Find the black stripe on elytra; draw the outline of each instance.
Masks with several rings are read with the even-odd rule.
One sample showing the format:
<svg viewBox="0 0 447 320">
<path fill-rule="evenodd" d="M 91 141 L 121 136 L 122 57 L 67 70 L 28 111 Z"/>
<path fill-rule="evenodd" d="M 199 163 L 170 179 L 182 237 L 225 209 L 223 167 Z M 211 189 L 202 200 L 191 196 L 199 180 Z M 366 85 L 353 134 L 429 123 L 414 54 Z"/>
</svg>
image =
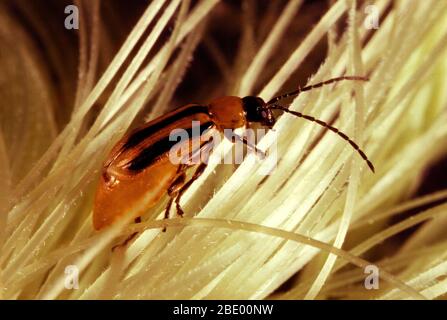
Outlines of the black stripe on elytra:
<svg viewBox="0 0 447 320">
<path fill-rule="evenodd" d="M 140 130 L 136 131 L 130 135 L 123 147 L 123 150 L 125 150 L 136 146 L 148 137 L 156 133 L 167 126 L 183 118 L 191 116 L 195 114 L 202 113 L 208 114 L 208 107 L 200 105 L 193 105 L 181 111 L 174 113 L 169 117 L 157 122 L 150 126 Z"/>
<path fill-rule="evenodd" d="M 154 143 L 150 146 L 141 151 L 134 159 L 129 162 L 127 169 L 131 171 L 137 172 L 143 170 L 149 166 L 154 162 L 161 156 L 169 152 L 171 148 L 180 141 L 170 141 L 168 135 Z M 211 128 L 215 124 L 212 122 L 207 122 L 200 125 L 200 136 L 207 130 Z M 194 137 L 192 128 L 183 129 L 188 133 L 188 137 L 190 138 Z"/>
</svg>

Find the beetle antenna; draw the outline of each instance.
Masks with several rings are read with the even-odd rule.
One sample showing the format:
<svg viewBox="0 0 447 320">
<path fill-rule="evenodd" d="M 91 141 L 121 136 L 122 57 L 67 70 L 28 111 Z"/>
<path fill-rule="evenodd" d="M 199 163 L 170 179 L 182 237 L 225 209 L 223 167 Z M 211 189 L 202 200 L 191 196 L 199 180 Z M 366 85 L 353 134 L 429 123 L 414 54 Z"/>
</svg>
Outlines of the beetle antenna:
<svg viewBox="0 0 447 320">
<path fill-rule="evenodd" d="M 338 135 L 350 144 L 366 162 L 369 167 L 374 174 L 375 170 L 374 166 L 362 149 L 358 145 L 358 144 L 351 139 L 345 133 L 341 131 L 337 128 L 327 123 L 312 116 L 304 114 L 300 112 L 296 111 L 292 111 L 285 107 L 277 105 L 266 106 L 269 109 L 273 109 L 282 111 L 307 120 L 318 124 L 323 127 L 327 128 Z"/>
<path fill-rule="evenodd" d="M 340 76 L 342 77 L 338 77 L 334 78 L 318 83 L 301 88 L 298 88 L 297 90 L 272 98 L 269 102 L 268 100 L 267 105 L 270 105 L 275 103 L 279 101 L 280 100 L 294 96 L 298 96 L 300 93 L 321 87 L 332 83 L 346 80 L 361 81 L 369 81 L 369 77 L 359 76 Z"/>
</svg>

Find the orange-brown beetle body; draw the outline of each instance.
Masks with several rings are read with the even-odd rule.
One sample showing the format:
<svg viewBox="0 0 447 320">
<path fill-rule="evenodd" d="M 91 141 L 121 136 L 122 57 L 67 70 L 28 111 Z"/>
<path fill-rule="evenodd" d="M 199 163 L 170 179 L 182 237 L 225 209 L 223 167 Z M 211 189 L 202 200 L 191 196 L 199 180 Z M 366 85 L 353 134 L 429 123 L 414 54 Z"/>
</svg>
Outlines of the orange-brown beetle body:
<svg viewBox="0 0 447 320">
<path fill-rule="evenodd" d="M 168 140 L 170 133 L 177 128 L 190 129 L 193 121 L 199 121 L 201 133 L 212 129 L 222 130 L 226 128 L 235 129 L 245 126 L 245 120 L 242 99 L 235 97 L 224 97 L 213 101 L 207 106 L 193 105 L 186 105 L 150 122 L 121 139 L 112 150 L 104 166 L 95 199 L 93 219 L 94 228 L 98 230 L 112 223 L 121 217 L 134 202 L 144 202 L 147 190 L 153 190 L 155 186 L 164 185 L 162 189 L 167 190 L 174 181 L 178 174 L 178 166 L 170 162 L 168 154 L 170 149 L 176 142 Z M 150 199 L 147 203 L 143 203 L 143 207 L 148 209 L 156 204 L 166 191 Z M 143 214 L 139 211 L 133 219 Z M 190 137 L 195 140 L 202 137 Z M 196 145 L 190 141 L 191 145 Z"/>
<path fill-rule="evenodd" d="M 169 140 L 170 133 L 174 130 L 180 128 L 192 132 L 192 121 L 198 121 L 200 125 L 199 136 L 190 135 L 190 140 L 185 142 L 200 149 L 189 151 L 191 156 L 209 143 L 194 143 L 196 139 L 202 141 L 205 135 L 212 130 L 217 130 L 222 133 L 226 129 L 235 129 L 247 127 L 249 123 L 257 122 L 271 129 L 276 121 L 271 110 L 279 110 L 316 123 L 336 133 L 351 144 L 367 163 L 370 168 L 374 171 L 372 164 L 357 144 L 344 133 L 322 121 L 295 111 L 291 111 L 284 107 L 277 104 L 280 99 L 297 95 L 302 92 L 341 80 L 368 80 L 362 77 L 350 77 L 346 76 L 332 79 L 315 85 L 309 86 L 275 98 L 266 103 L 259 97 L 250 96 L 243 98 L 229 96 L 216 99 L 206 105 L 190 104 L 177 109 L 144 125 L 121 139 L 112 150 L 103 168 L 95 199 L 93 217 L 94 229 L 99 230 L 111 224 L 122 216 L 137 203 L 146 210 L 154 206 L 166 192 L 171 197 L 165 212 L 166 219 L 174 200 L 180 215 L 184 213 L 180 206 L 180 198 L 186 190 L 204 171 L 206 164 L 201 162 L 190 181 L 186 181 L 185 171 L 191 166 L 172 163 L 169 158 L 169 151 L 178 142 Z M 161 191 L 150 198 L 146 197 L 148 190 L 152 190 L 157 186 Z M 251 148 L 257 148 L 248 144 L 244 138 L 239 136 L 239 140 Z M 139 218 L 145 212 L 136 212 L 132 218 Z"/>
</svg>

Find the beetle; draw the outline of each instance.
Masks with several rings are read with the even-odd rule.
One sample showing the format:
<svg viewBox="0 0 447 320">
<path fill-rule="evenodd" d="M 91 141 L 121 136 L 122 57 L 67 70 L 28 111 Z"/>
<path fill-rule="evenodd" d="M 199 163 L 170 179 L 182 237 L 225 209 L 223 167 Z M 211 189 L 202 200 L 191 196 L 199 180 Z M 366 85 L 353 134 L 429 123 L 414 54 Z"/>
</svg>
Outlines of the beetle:
<svg viewBox="0 0 447 320">
<path fill-rule="evenodd" d="M 169 151 L 176 142 L 169 139 L 170 132 L 177 128 L 182 128 L 188 131 L 192 131 L 192 121 L 198 121 L 200 125 L 199 134 L 190 138 L 187 142 L 197 146 L 196 149 L 191 150 L 190 157 L 212 145 L 212 138 L 203 139 L 211 129 L 216 129 L 222 133 L 227 129 L 248 128 L 251 123 L 258 123 L 271 130 L 276 120 L 272 110 L 278 110 L 315 123 L 326 128 L 335 133 L 348 142 L 366 162 L 369 168 L 374 172 L 374 166 L 360 147 L 343 132 L 323 121 L 297 111 L 293 111 L 277 103 L 281 100 L 290 97 L 294 97 L 303 92 L 343 80 L 368 81 L 367 77 L 357 76 L 342 76 L 301 88 L 291 92 L 275 97 L 267 102 L 257 96 L 247 96 L 243 98 L 232 96 L 221 97 L 213 100 L 208 104 L 188 104 L 151 121 L 122 138 L 113 148 L 103 167 L 95 198 L 93 214 L 93 227 L 98 230 L 110 225 L 125 214 L 131 205 L 145 200 L 145 193 L 150 189 L 162 185 L 161 191 L 143 206 L 146 210 L 152 207 L 167 193 L 169 198 L 165 211 L 165 218 L 168 218 L 172 206 L 175 202 L 178 215 L 183 216 L 183 211 L 180 205 L 180 201 L 183 194 L 204 171 L 207 165 L 204 161 L 198 164 L 191 178 L 186 182 L 186 171 L 194 165 L 186 163 L 174 164 L 169 159 Z M 256 147 L 250 144 L 245 138 L 235 135 L 236 139 L 243 143 L 248 147 L 257 151 Z M 133 217 L 137 223 L 144 212 L 136 212 Z M 206 141 L 194 144 L 198 139 Z"/>
</svg>

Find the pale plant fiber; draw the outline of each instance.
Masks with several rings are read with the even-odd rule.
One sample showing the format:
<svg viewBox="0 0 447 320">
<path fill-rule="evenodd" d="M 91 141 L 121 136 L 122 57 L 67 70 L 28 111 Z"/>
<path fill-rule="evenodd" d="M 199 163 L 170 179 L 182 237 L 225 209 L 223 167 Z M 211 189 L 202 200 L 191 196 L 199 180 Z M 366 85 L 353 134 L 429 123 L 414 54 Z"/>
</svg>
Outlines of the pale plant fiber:
<svg viewBox="0 0 447 320">
<path fill-rule="evenodd" d="M 160 222 L 164 202 L 149 212 L 143 224 L 127 226 L 126 218 L 105 232 L 94 233 L 91 220 L 92 200 L 102 162 L 111 146 L 124 134 L 147 100 L 157 96 L 149 118 L 164 113 L 206 25 L 202 23 L 217 4 L 218 0 L 203 0 L 188 11 L 189 1 L 154 0 L 150 5 L 107 70 L 96 84 L 91 84 L 99 48 L 81 41 L 81 67 L 80 84 L 72 117 L 66 128 L 57 135 L 51 105 L 54 101 L 50 83 L 25 40 L 15 43 L 27 68 L 28 78 L 10 72 L 5 74 L 28 82 L 29 90 L 20 92 L 23 96 L 1 94 L 3 100 L 16 107 L 15 113 L 2 108 L 1 115 L 11 125 L 0 128 L 0 239 L 2 247 L 0 257 L 2 298 L 87 299 L 135 299 L 169 298 L 196 299 L 329 298 L 333 297 L 379 299 L 443 298 L 447 292 L 447 245 L 442 232 L 447 226 L 445 202 L 390 226 L 386 221 L 406 209 L 447 198 L 446 190 L 402 205 L 416 188 L 426 167 L 447 152 L 447 1 L 394 1 L 394 7 L 381 21 L 377 31 L 364 28 L 365 11 L 356 1 L 338 0 L 293 52 L 259 94 L 266 100 L 275 95 L 318 43 L 345 13 L 348 17 L 348 26 L 337 42 L 331 40 L 327 58 L 309 84 L 344 74 L 369 75 L 368 83 L 345 82 L 301 95 L 293 101 L 291 108 L 328 121 L 341 111 L 334 124 L 358 141 L 376 166 L 376 173 L 372 174 L 363 162 L 342 139 L 328 131 L 313 145 L 322 130 L 313 124 L 284 114 L 276 124 L 278 162 L 273 174 L 264 180 L 259 162 L 246 161 L 217 189 L 214 173 L 223 167 L 210 164 L 204 174 L 186 193 L 182 204 L 188 217 Z M 249 67 L 234 83 L 241 84 L 234 90 L 240 95 L 257 94 L 251 90 L 278 48 L 302 2 L 292 0 L 277 21 L 273 31 L 252 59 L 239 55 Z M 362 255 L 387 239 L 423 221 L 429 221 L 389 260 L 373 262 L 381 267 L 380 290 L 365 290 L 363 268 L 372 262 L 361 259 Z M 85 116 L 108 85 L 113 86 L 113 92 L 91 127 L 84 133 Z M 178 18 L 169 40 L 149 61 L 144 60 L 173 16 Z M 74 264 L 80 269 L 79 290 L 68 290 L 64 288 L 65 267 Z M 5 141 L 15 141 L 24 114 L 32 114 L 36 122 L 22 130 L 21 145 L 7 151 Z M 125 236 L 139 230 L 139 236 L 127 247 L 111 252 L 111 245 L 118 235 Z M 300 269 L 302 273 L 286 292 L 273 292 Z M 341 250 L 348 236 L 360 227 L 367 230 L 363 236 L 356 235 L 350 241 L 351 251 Z M 152 21 L 157 21 L 134 55 L 129 55 Z M 266 149 L 272 143 L 273 135 L 269 133 L 257 146 Z M 0 18 L 19 33 L 20 27 L 2 13 Z M 382 13 L 392 0 L 377 0 L 375 4 Z M 120 67 L 125 71 L 116 83 L 110 83 Z M 216 190 L 208 200 L 203 198 L 201 190 Z M 340 271 L 349 262 L 361 268 Z M 0 64 L 12 58 L 2 50 Z M 374 33 L 366 46 L 360 45 L 370 32 Z M 219 147 L 228 152 L 232 146 L 224 141 Z M 167 63 L 177 47 L 181 50 L 171 63 Z M 160 232 L 164 224 L 169 228 L 165 234 Z M 29 104 L 18 104 L 25 97 Z M 1 32 L 3 42 L 9 41 Z M 24 177 L 16 172 L 28 172 Z"/>
</svg>

